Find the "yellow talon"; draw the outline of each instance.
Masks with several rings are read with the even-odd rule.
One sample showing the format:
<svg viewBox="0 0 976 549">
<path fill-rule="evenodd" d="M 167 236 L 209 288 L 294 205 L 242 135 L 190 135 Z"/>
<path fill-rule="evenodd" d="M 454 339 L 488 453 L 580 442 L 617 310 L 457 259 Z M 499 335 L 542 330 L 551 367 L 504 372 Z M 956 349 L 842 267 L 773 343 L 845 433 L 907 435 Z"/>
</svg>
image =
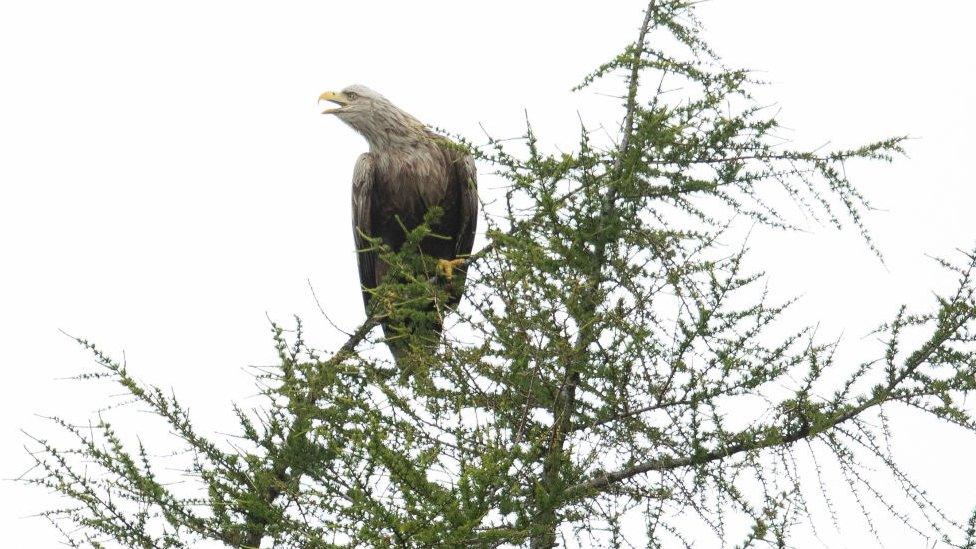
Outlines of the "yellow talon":
<svg viewBox="0 0 976 549">
<path fill-rule="evenodd" d="M 452 260 L 440 259 L 438 260 L 437 267 L 445 277 L 449 281 L 453 279 L 453 273 L 454 269 L 464 264 L 466 260 L 462 258 L 457 258 Z"/>
</svg>

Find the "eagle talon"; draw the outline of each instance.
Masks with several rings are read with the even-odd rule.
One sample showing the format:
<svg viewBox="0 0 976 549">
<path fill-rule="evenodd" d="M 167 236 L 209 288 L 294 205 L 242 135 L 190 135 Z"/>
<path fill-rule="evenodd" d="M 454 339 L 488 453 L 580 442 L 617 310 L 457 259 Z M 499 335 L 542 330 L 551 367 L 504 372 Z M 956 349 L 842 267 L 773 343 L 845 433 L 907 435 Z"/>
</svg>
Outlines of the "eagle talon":
<svg viewBox="0 0 976 549">
<path fill-rule="evenodd" d="M 438 270 L 442 273 L 447 280 L 453 280 L 453 273 L 454 269 L 464 264 L 466 260 L 462 258 L 457 258 L 452 260 L 440 259 L 438 260 L 437 265 Z"/>
</svg>

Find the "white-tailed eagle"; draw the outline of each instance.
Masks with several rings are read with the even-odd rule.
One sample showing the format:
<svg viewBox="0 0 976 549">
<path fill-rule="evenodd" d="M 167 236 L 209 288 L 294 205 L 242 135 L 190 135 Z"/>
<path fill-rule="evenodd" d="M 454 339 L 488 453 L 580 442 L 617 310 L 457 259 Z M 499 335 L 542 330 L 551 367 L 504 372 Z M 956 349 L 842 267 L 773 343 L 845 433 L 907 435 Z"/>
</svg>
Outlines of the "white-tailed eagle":
<svg viewBox="0 0 976 549">
<path fill-rule="evenodd" d="M 367 314 L 371 314 L 370 301 L 374 290 L 388 273 L 389 267 L 375 252 L 366 237 L 378 238 L 393 251 L 399 251 L 405 241 L 406 233 L 420 225 L 429 209 L 437 205 L 442 211 L 441 219 L 431 228 L 436 235 L 424 239 L 419 247 L 422 254 L 435 260 L 443 281 L 451 283 L 447 307 L 454 307 L 460 299 L 465 273 L 463 257 L 471 253 L 476 227 L 478 205 L 475 166 L 473 157 L 448 139 L 433 132 L 417 119 L 395 106 L 383 96 L 363 85 L 352 85 L 338 92 L 326 91 L 319 98 L 337 104 L 323 113 L 334 115 L 365 138 L 370 148 L 358 158 L 353 172 L 352 195 L 353 234 L 358 254 L 359 275 Z M 389 321 L 382 322 L 387 341 L 398 361 L 414 332 L 424 332 L 439 340 L 441 330 L 440 311 L 436 311 L 434 326 L 419 327 L 410 325 L 392 326 Z M 433 311 L 435 303 L 426 305 Z M 423 345 L 429 349 L 431 341 Z"/>
</svg>

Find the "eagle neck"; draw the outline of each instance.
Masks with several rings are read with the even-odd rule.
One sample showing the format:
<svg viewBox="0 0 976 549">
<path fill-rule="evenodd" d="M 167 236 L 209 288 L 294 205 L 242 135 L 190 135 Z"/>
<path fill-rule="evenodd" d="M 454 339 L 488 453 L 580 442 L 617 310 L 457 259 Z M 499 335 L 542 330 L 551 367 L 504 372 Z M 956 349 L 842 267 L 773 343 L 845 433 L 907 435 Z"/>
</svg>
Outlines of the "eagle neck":
<svg viewBox="0 0 976 549">
<path fill-rule="evenodd" d="M 389 156 L 408 157 L 420 155 L 426 156 L 431 152 L 434 145 L 428 137 L 417 135 L 410 136 L 402 135 L 395 136 L 385 136 L 379 139 L 368 139 L 370 153 L 379 156 Z"/>
<path fill-rule="evenodd" d="M 426 128 L 420 121 L 390 104 L 378 103 L 369 117 L 350 121 L 354 128 L 358 130 L 369 143 L 370 151 L 379 154 L 387 153 L 404 152 L 421 147 L 429 140 Z"/>
</svg>

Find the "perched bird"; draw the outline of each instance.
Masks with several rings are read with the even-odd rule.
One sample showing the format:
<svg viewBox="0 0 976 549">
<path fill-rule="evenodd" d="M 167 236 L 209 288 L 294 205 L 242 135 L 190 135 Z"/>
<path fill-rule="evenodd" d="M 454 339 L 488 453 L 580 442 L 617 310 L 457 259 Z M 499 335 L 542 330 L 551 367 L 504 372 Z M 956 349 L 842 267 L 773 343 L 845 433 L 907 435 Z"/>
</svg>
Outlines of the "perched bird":
<svg viewBox="0 0 976 549">
<path fill-rule="evenodd" d="M 390 266 L 376 254 L 367 237 L 377 238 L 394 251 L 399 251 L 405 242 L 406 233 L 420 226 L 430 208 L 438 206 L 443 214 L 431 228 L 436 236 L 428 236 L 420 243 L 420 254 L 430 258 L 440 273 L 439 280 L 449 288 L 446 306 L 452 309 L 460 300 L 465 274 L 464 256 L 471 253 L 476 228 L 478 204 L 476 182 L 476 170 L 473 158 L 450 140 L 429 130 L 423 123 L 394 105 L 380 94 L 362 85 L 352 85 L 338 92 L 328 91 L 321 94 L 319 101 L 330 101 L 338 106 L 322 112 L 335 116 L 363 136 L 369 145 L 369 151 L 360 155 L 354 168 L 352 186 L 353 234 L 357 251 L 360 280 L 367 314 L 371 313 L 372 292 L 390 272 Z M 396 321 L 386 318 L 382 320 L 386 341 L 398 363 L 411 347 L 433 348 L 439 340 L 442 329 L 439 305 L 430 301 L 421 306 L 427 314 L 407 316 Z"/>
</svg>

